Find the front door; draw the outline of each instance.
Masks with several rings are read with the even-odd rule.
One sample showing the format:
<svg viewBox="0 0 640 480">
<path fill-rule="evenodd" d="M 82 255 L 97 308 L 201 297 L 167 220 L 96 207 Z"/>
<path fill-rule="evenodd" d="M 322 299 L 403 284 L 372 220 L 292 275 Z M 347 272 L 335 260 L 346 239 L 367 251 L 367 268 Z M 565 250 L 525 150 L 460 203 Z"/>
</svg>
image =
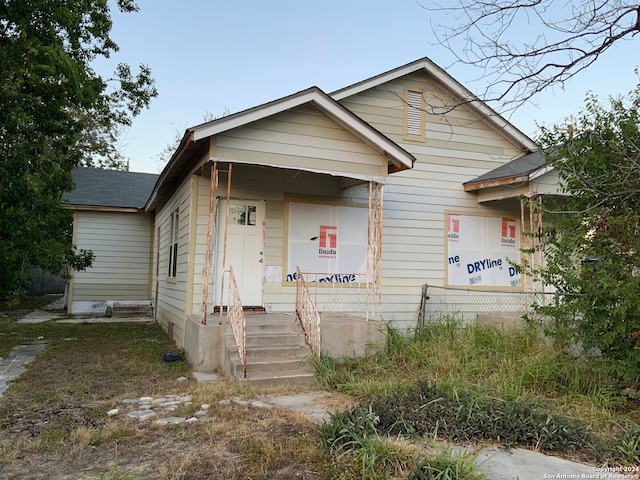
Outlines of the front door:
<svg viewBox="0 0 640 480">
<path fill-rule="evenodd" d="M 230 200 L 228 211 L 225 270 L 229 271 L 229 266 L 233 267 L 243 306 L 262 306 L 262 293 L 264 269 L 263 221 L 264 215 L 264 202 L 253 200 Z M 223 298 L 220 299 L 223 259 L 225 224 L 225 214 L 226 200 L 221 199 L 219 203 L 220 207 L 217 226 L 218 238 L 216 243 L 217 259 L 216 264 L 217 268 L 215 297 L 217 305 L 226 305 L 228 301 L 229 283 L 229 276 L 225 272 Z"/>
</svg>

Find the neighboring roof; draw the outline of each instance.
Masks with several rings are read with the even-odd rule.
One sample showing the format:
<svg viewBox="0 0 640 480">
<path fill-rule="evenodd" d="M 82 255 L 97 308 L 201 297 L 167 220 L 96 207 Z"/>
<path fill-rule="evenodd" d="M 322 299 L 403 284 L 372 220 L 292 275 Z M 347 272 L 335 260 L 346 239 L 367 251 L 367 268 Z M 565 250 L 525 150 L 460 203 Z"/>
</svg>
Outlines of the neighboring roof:
<svg viewBox="0 0 640 480">
<path fill-rule="evenodd" d="M 532 180 L 534 177 L 551 169 L 543 155 L 537 151 L 509 162 L 469 181 L 463 183 L 464 191 L 471 191 L 494 186 L 504 185 Z"/>
<path fill-rule="evenodd" d="M 65 208 L 76 209 L 119 210 L 128 210 L 132 211 L 141 210 L 146 203 L 160 175 L 155 174 L 109 170 L 93 168 L 80 167 L 73 170 L 72 174 L 75 185 L 75 189 L 62 195 Z"/>
<path fill-rule="evenodd" d="M 366 143 L 386 156 L 393 167 L 390 171 L 398 171 L 412 168 L 416 159 L 413 155 L 346 108 L 317 87 L 312 87 L 306 90 L 227 116 L 187 129 L 178 148 L 163 171 L 157 184 L 145 208 L 153 208 L 157 201 L 167 194 L 166 190 L 170 184 L 186 171 L 184 165 L 178 165 L 187 152 L 193 152 L 204 147 L 203 142 L 210 137 L 280 113 L 302 105 L 312 105 Z"/>
<path fill-rule="evenodd" d="M 490 124 L 503 132 L 514 141 L 530 151 L 536 150 L 535 142 L 472 93 L 440 67 L 425 56 L 424 58 L 418 60 L 354 84 L 331 93 L 331 97 L 338 101 L 417 71 L 423 71 L 435 78 L 443 85 L 456 95 L 461 100 L 461 104 L 467 105 L 475 111 Z"/>
</svg>

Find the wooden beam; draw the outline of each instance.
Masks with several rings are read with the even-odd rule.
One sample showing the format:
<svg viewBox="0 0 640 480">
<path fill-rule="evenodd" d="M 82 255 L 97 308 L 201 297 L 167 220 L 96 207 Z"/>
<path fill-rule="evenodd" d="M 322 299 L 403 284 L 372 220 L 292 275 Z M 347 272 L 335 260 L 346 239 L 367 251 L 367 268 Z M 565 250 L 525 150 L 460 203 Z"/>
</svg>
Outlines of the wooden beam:
<svg viewBox="0 0 640 480">
<path fill-rule="evenodd" d="M 80 205 L 62 204 L 63 209 L 78 211 L 94 211 L 111 212 L 134 213 L 145 213 L 144 208 L 128 207 L 115 207 L 92 205 Z"/>
<path fill-rule="evenodd" d="M 523 183 L 529 181 L 529 175 L 522 175 L 520 176 L 510 177 L 482 182 L 472 183 L 468 183 L 463 185 L 465 192 L 472 191 L 499 186 L 504 186 L 513 184 L 518 183 Z"/>
</svg>

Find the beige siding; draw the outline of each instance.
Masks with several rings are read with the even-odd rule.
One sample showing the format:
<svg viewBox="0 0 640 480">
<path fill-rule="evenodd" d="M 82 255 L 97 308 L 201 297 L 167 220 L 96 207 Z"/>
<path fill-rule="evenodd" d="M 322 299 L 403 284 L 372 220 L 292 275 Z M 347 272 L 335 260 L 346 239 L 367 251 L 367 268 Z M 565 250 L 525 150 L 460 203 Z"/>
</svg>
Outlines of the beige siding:
<svg viewBox="0 0 640 480">
<path fill-rule="evenodd" d="M 403 140 L 403 96 L 406 87 L 421 87 L 429 99 L 443 98 L 444 92 L 424 75 L 415 74 L 342 100 L 349 109 L 416 156 L 415 169 L 388 176 L 384 194 L 383 277 L 383 318 L 407 327 L 415 325 L 423 283 L 442 285 L 445 279 L 444 211 L 483 212 L 492 215 L 497 212 L 478 204 L 475 193 L 465 193 L 461 184 L 521 155 L 518 145 L 512 144 L 464 106 L 442 115 L 426 114 L 424 142 Z M 234 164 L 231 197 L 265 201 L 264 240 L 264 256 L 267 279 L 263 286 L 263 302 L 269 311 L 293 311 L 295 298 L 295 285 L 282 285 L 281 276 L 286 258 L 285 219 L 285 199 L 287 195 L 314 195 L 326 199 L 346 199 L 367 204 L 368 190 L 366 185 L 340 189 L 340 174 L 383 176 L 381 155 L 311 106 L 303 106 L 216 136 L 213 156 L 242 163 Z M 191 206 L 192 179 L 186 179 L 170 201 L 156 216 L 156 226 L 160 233 L 158 318 L 165 325 L 173 323 L 177 344 L 182 344 L 185 310 L 200 314 L 208 218 L 209 178 L 197 177 L 197 205 Z M 180 208 L 180 233 L 178 275 L 175 281 L 167 279 L 170 214 Z M 192 289 L 187 288 L 187 253 L 190 243 L 193 248 Z M 226 194 L 226 174 L 221 171 L 218 195 L 222 203 Z M 321 175 L 300 171 L 300 168 L 331 172 L 336 175 Z M 212 258 L 211 284 L 215 277 L 216 259 Z M 215 295 L 210 288 L 208 305 Z"/>
<path fill-rule="evenodd" d="M 149 276 L 151 219 L 148 215 L 132 213 L 104 212 L 92 212 L 78 211 L 75 238 L 77 249 L 93 250 L 96 255 L 92 267 L 83 272 L 75 272 L 73 280 L 73 301 L 118 300 L 145 300 L 149 298 Z"/>
<path fill-rule="evenodd" d="M 531 184 L 531 190 L 539 194 L 556 195 L 560 195 L 564 194 L 561 189 L 559 176 L 557 170 L 552 170 L 530 182 Z"/>
<path fill-rule="evenodd" d="M 156 229 L 160 234 L 159 242 L 154 242 L 154 246 L 159 244 L 159 274 L 157 278 L 158 297 L 157 302 L 157 320 L 167 330 L 169 323 L 173 324 L 173 332 L 174 340 L 178 346 L 183 346 L 184 338 L 184 332 L 189 250 L 189 243 L 191 200 L 191 177 L 185 179 L 171 198 L 156 214 Z M 175 278 L 168 278 L 171 216 L 176 209 L 179 213 L 179 227 L 177 265 L 177 273 Z"/>
<path fill-rule="evenodd" d="M 269 119 L 256 122 L 244 127 L 238 128 L 217 136 L 216 141 L 216 156 L 221 158 L 288 167 L 365 175 L 382 176 L 381 153 L 366 145 L 339 125 L 311 106 L 302 106 L 290 111 L 279 114 Z"/>
<path fill-rule="evenodd" d="M 447 96 L 433 81 L 421 74 L 414 74 L 342 100 L 345 106 L 417 157 L 414 169 L 390 175 L 384 192 L 383 251 L 383 318 L 406 327 L 415 326 L 419 304 L 422 284 L 443 285 L 445 281 L 445 211 L 485 212 L 491 216 L 496 211 L 478 204 L 475 193 L 465 193 L 461 184 L 522 155 L 519 146 L 513 144 L 464 107 L 459 107 L 443 115 L 437 115 L 427 110 L 424 142 L 407 141 L 402 138 L 403 95 L 406 88 L 420 86 L 423 90 L 428 103 Z M 344 196 L 363 199 L 367 196 L 366 189 L 355 187 L 344 192 Z"/>
</svg>

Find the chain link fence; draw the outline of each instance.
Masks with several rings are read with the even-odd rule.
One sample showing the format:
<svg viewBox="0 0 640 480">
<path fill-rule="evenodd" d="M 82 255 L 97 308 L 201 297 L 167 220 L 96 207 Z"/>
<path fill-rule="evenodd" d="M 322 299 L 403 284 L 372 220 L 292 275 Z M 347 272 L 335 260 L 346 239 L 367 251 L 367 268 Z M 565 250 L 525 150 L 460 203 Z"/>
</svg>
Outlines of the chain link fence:
<svg viewBox="0 0 640 480">
<path fill-rule="evenodd" d="M 421 328 L 430 323 L 439 321 L 444 317 L 454 318 L 464 323 L 485 324 L 516 325 L 522 323 L 524 315 L 531 316 L 536 315 L 537 308 L 541 306 L 556 305 L 563 300 L 564 294 L 546 292 L 508 291 L 459 289 L 428 285 L 423 285 L 422 297 L 418 319 L 418 327 Z"/>
</svg>

